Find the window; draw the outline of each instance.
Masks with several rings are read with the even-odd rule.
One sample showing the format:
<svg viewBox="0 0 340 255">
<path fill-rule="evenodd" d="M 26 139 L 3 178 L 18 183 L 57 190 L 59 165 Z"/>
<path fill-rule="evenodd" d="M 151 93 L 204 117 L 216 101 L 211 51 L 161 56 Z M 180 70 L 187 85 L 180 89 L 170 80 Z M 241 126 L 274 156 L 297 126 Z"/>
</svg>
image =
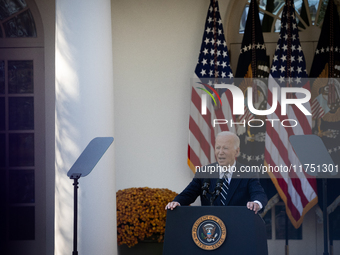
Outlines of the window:
<svg viewBox="0 0 340 255">
<path fill-rule="evenodd" d="M 37 254 L 37 247 L 43 247 L 45 235 L 44 224 L 38 224 L 44 221 L 45 191 L 45 151 L 44 138 L 45 132 L 44 125 L 44 57 L 42 25 L 36 23 L 35 17 L 40 17 L 33 0 L 0 0 L 0 129 L 0 202 L 6 206 L 0 206 L 0 254 L 23 254 L 23 250 L 28 254 Z"/>
<path fill-rule="evenodd" d="M 316 47 L 318 42 L 323 21 L 328 2 L 328 0 L 301 0 L 299 1 L 295 0 L 296 16 L 299 29 L 299 37 L 306 61 L 307 73 L 310 70 Z M 228 7 L 224 23 L 226 34 L 226 40 L 230 53 L 231 68 L 235 74 L 240 50 L 244 33 L 243 33 L 249 7 L 250 0 L 241 0 L 243 3 L 239 1 L 231 1 Z M 266 48 L 266 52 L 269 57 L 271 65 L 273 56 L 275 52 L 281 26 L 281 15 L 284 6 L 285 0 L 259 0 L 259 9 L 262 26 L 263 35 Z M 235 21 L 237 22 L 237 26 L 234 25 Z"/>
<path fill-rule="evenodd" d="M 25 1 L 26 0 L 12 0 L 8 1 L 4 0 L 0 0 L 0 4 L 2 8 L 0 10 L 0 18 L 2 31 L 0 31 L 0 37 L 10 38 L 25 37 L 37 37 L 37 34 L 34 20 L 32 14 Z"/>
<path fill-rule="evenodd" d="M 310 26 L 321 26 L 327 8 L 328 0 L 294 0 L 295 10 L 297 21 L 300 31 L 304 30 Z M 281 24 L 281 17 L 284 5 L 285 5 L 285 0 L 259 0 L 259 15 L 262 27 L 262 32 L 280 32 Z M 240 24 L 239 33 L 244 33 L 245 26 L 248 13 L 250 0 L 246 4 L 243 12 L 241 17 Z"/>
<path fill-rule="evenodd" d="M 2 164 L 7 176 L 7 203 L 10 205 L 7 212 L 9 217 L 10 240 L 34 240 L 34 205 L 35 199 L 34 192 L 34 168 L 35 164 L 34 145 L 34 103 L 33 60 L 7 60 L 2 62 L 5 67 L 4 73 L 6 73 L 5 82 L 5 90 L 1 97 L 2 100 L 1 115 L 6 116 L 3 129 L 1 130 L 2 142 L 1 146 L 6 159 Z M 22 219 L 21 215 L 26 215 Z M 18 232 L 18 235 L 13 234 Z"/>
</svg>

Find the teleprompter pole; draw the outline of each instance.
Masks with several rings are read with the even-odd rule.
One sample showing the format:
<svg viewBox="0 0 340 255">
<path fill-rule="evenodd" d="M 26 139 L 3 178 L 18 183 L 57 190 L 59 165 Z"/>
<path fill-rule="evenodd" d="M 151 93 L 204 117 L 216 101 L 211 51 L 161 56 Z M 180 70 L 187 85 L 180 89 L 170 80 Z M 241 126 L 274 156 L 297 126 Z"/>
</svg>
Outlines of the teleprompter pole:
<svg viewBox="0 0 340 255">
<path fill-rule="evenodd" d="M 78 212 L 78 186 L 79 182 L 78 181 L 81 175 L 82 174 L 72 174 L 71 179 L 74 179 L 74 184 L 73 182 L 74 188 L 74 226 L 73 245 L 73 250 L 72 255 L 78 255 L 77 246 L 77 222 L 78 216 L 77 218 Z"/>
<path fill-rule="evenodd" d="M 286 210 L 285 211 L 285 255 L 289 255 L 289 238 L 288 223 L 288 219 L 289 221 L 288 216 Z"/>
<path fill-rule="evenodd" d="M 323 255 L 329 255 L 328 250 L 328 230 L 327 223 L 328 225 L 327 218 L 328 214 L 327 209 L 327 179 L 325 178 L 322 179 L 323 193 L 323 221 L 324 239 L 324 251 Z"/>
</svg>

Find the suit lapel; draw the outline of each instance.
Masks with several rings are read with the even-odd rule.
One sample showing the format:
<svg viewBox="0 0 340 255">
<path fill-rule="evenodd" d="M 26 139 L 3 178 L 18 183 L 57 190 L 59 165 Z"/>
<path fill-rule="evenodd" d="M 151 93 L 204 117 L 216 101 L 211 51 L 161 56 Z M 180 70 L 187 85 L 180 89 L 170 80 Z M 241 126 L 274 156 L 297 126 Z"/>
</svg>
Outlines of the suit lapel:
<svg viewBox="0 0 340 255">
<path fill-rule="evenodd" d="M 227 195 L 226 201 L 226 205 L 229 205 L 231 199 L 235 192 L 241 181 L 241 180 L 242 179 L 237 177 L 237 172 L 234 172 L 232 176 L 231 181 L 229 188 L 229 191 Z M 237 162 L 236 163 L 236 168 L 239 169 L 239 166 Z"/>
<path fill-rule="evenodd" d="M 227 195 L 226 201 L 226 205 L 229 205 L 229 203 L 236 190 L 239 185 L 241 181 L 241 179 L 237 178 L 232 178 L 231 181 L 229 188 L 229 191 Z"/>
<path fill-rule="evenodd" d="M 229 205 L 230 201 L 237 189 L 242 179 L 241 180 L 240 175 L 237 170 L 236 172 L 233 173 L 233 174 L 229 188 L 229 191 L 227 195 L 226 201 L 226 205 Z M 213 192 L 215 188 L 217 181 L 219 177 L 219 173 L 217 171 L 210 176 L 212 177 L 210 187 L 210 191 Z M 215 201 L 214 200 L 214 205 L 222 205 L 221 200 L 220 202 L 220 197 L 217 197 Z M 240 165 L 238 164 L 240 163 L 236 162 L 236 169 L 239 170 Z M 218 164 L 215 165 L 218 166 Z"/>
</svg>

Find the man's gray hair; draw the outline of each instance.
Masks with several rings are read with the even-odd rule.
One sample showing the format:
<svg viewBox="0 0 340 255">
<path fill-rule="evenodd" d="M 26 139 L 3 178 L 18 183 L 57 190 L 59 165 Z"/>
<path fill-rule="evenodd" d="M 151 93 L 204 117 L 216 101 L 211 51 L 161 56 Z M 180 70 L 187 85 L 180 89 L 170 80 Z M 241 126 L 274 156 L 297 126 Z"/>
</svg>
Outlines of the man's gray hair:
<svg viewBox="0 0 340 255">
<path fill-rule="evenodd" d="M 234 133 L 229 131 L 225 131 L 218 133 L 216 137 L 217 138 L 219 136 L 232 136 L 234 139 L 234 148 L 235 150 L 240 147 L 240 140 L 238 136 Z"/>
</svg>

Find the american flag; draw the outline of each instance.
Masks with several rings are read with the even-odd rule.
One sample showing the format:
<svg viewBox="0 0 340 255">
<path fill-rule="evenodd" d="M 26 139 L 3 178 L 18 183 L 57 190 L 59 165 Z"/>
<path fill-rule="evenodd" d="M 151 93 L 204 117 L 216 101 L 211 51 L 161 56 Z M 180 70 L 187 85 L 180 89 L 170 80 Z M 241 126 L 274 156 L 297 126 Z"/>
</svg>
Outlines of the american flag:
<svg viewBox="0 0 340 255">
<path fill-rule="evenodd" d="M 281 23 L 281 29 L 272 64 L 269 78 L 268 95 L 268 102 L 267 107 L 270 109 L 273 103 L 272 99 L 273 89 L 276 88 L 279 92 L 282 87 L 290 86 L 295 87 L 301 87 L 310 90 L 309 82 L 305 82 L 303 78 L 307 78 L 306 66 L 304 57 L 300 43 L 298 33 L 298 28 L 295 17 L 295 11 L 293 5 L 293 1 L 287 0 L 283 11 Z M 267 117 L 267 119 L 279 119 L 280 121 L 275 121 L 271 124 L 266 124 L 265 151 L 265 163 L 269 166 L 280 166 L 294 167 L 298 170 L 301 165 L 289 141 L 290 135 L 298 135 L 311 134 L 311 116 L 306 116 L 294 105 L 287 105 L 287 116 L 281 116 L 281 111 L 280 92 L 278 98 L 278 105 L 275 112 Z M 306 175 L 303 171 L 291 171 L 287 173 L 282 171 L 269 173 L 271 178 L 286 206 L 286 212 L 295 228 L 300 226 L 307 211 L 317 203 L 317 194 L 316 179 Z M 286 119 L 292 119 L 297 121 L 296 127 L 284 127 L 280 122 Z M 294 126 L 296 122 L 290 121 L 285 121 L 285 126 Z M 309 112 L 311 112 L 310 103 L 303 104 Z M 298 98 L 301 96 L 299 92 L 290 96 Z"/>
<path fill-rule="evenodd" d="M 244 108 L 244 115 L 240 115 L 238 118 L 238 122 L 247 122 L 254 119 L 259 119 L 259 117 L 250 112 L 247 102 L 248 100 L 247 88 L 252 87 L 253 91 L 252 95 L 248 95 L 253 98 L 254 106 L 256 109 L 265 110 L 266 104 L 267 87 L 269 72 L 269 59 L 266 54 L 266 48 L 263 37 L 261 24 L 259 16 L 259 10 L 257 0 L 251 0 L 248 11 L 248 13 L 237 66 L 235 77 L 240 79 L 235 79 L 235 82 L 239 88 L 243 91 L 245 99 Z M 245 165 L 263 165 L 265 140 L 264 141 L 265 131 L 265 124 L 261 127 L 254 127 L 238 125 L 237 128 L 237 133 L 240 139 L 240 150 L 241 154 L 238 158 L 239 162 Z"/>
<path fill-rule="evenodd" d="M 323 117 L 324 115 L 330 111 L 330 108 L 328 107 L 328 103 L 326 99 L 324 98 L 322 94 L 319 94 L 317 97 L 316 96 L 312 102 L 312 115 L 314 119 L 318 119 Z"/>
<path fill-rule="evenodd" d="M 248 107 L 246 105 L 244 108 L 244 115 L 240 116 L 239 118 L 239 122 L 241 122 L 245 121 L 246 123 L 250 120 L 254 119 L 254 115 L 250 112 Z"/>
<path fill-rule="evenodd" d="M 207 111 L 206 115 L 201 115 L 201 95 L 207 93 L 198 88 L 203 88 L 214 94 L 212 90 L 214 84 L 228 84 L 232 83 L 233 75 L 230 65 L 227 46 L 225 39 L 217 0 L 211 0 L 206 20 L 204 33 L 197 65 L 195 71 L 194 78 L 192 82 L 191 103 L 190 109 L 189 130 L 188 159 L 188 166 L 195 172 L 195 166 L 201 166 L 215 162 L 214 150 L 215 136 L 218 132 L 227 130 L 235 132 L 235 126 L 231 127 L 230 122 L 232 118 L 235 122 L 235 117 L 232 116 L 232 96 L 230 90 L 217 90 L 221 99 L 222 104 L 215 107 L 212 100 L 207 100 Z M 218 125 L 214 128 L 213 125 L 213 119 L 223 119 L 228 121 L 228 124 Z"/>
</svg>

